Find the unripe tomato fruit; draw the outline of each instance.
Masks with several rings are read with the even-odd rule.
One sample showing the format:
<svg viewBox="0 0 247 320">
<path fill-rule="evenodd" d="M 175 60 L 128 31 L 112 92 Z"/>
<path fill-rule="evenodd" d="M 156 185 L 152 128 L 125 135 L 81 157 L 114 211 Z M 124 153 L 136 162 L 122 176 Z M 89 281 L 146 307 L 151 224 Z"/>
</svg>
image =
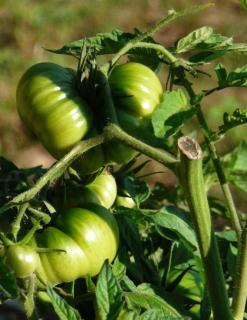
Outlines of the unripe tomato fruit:
<svg viewBox="0 0 247 320">
<path fill-rule="evenodd" d="M 98 200 L 101 205 L 108 209 L 112 206 L 116 198 L 117 194 L 117 187 L 115 179 L 112 175 L 106 172 L 102 172 L 101 174 L 96 177 L 94 181 L 93 181 L 87 185 L 86 184 L 86 188 L 95 194 Z"/>
<path fill-rule="evenodd" d="M 131 197 L 125 196 L 117 196 L 116 200 L 115 202 L 116 206 L 120 206 L 128 208 L 134 208 L 136 205 L 134 201 Z"/>
<path fill-rule="evenodd" d="M 16 277 L 21 278 L 27 277 L 28 276 L 34 272 L 37 268 L 39 264 L 39 256 L 35 249 L 29 246 L 25 245 L 10 245 L 6 250 L 6 262 L 9 267 L 15 272 Z"/>
<path fill-rule="evenodd" d="M 134 62 L 130 62 L 116 66 L 109 75 L 109 82 L 112 92 L 114 102 L 119 122 L 122 128 L 127 132 L 133 135 L 142 137 L 142 133 L 149 125 L 151 116 L 161 100 L 163 90 L 160 81 L 154 72 L 146 66 L 142 64 Z M 137 154 L 130 148 L 117 143 L 115 143 L 108 146 L 109 151 L 107 155 L 108 159 L 116 162 L 117 163 L 122 163 L 127 162 Z"/>
<path fill-rule="evenodd" d="M 160 102 L 161 97 L 163 91 L 162 86 L 157 76 L 151 69 L 146 66 L 142 64 L 133 62 L 122 64 L 115 67 L 110 74 L 109 78 L 109 82 L 112 92 L 115 104 L 117 109 L 120 108 L 125 111 L 137 117 L 147 117 L 151 116 L 156 107 Z"/>
<path fill-rule="evenodd" d="M 54 157 L 58 159 L 65 155 L 73 146 L 88 135 L 92 135 L 89 130 L 92 129 L 92 122 L 93 118 L 92 111 L 79 94 L 76 83 L 77 79 L 76 74 L 73 70 L 64 68 L 54 63 L 38 63 L 27 70 L 20 80 L 18 85 L 16 98 L 18 111 L 23 121 L 28 127 L 38 138 L 44 146 Z M 77 168 L 80 174 L 80 167 L 84 175 L 88 169 L 91 173 L 103 165 L 104 160 L 101 149 L 97 148 L 93 157 L 86 161 L 86 165 L 90 164 L 86 171 L 83 167 L 83 159 L 77 164 Z"/>
<path fill-rule="evenodd" d="M 61 203 L 61 196 L 59 195 L 58 201 L 56 201 L 55 205 L 58 209 L 62 209 L 61 205 L 65 206 L 65 208 L 82 207 L 88 203 L 95 203 L 103 206 L 108 209 L 112 206 L 115 201 L 117 194 L 117 187 L 115 179 L 110 173 L 104 171 L 98 175 L 93 181 L 84 186 L 77 184 L 69 184 L 67 188 L 65 204 Z"/>
<path fill-rule="evenodd" d="M 52 249 L 48 252 L 44 252 L 40 253 L 40 263 L 37 269 L 37 275 L 43 282 L 55 285 L 64 282 L 69 282 L 81 277 L 86 277 L 87 275 L 94 276 L 98 274 L 106 258 L 111 262 L 115 256 L 117 251 L 119 238 L 118 227 L 114 217 L 108 210 L 101 206 L 95 204 L 91 204 L 84 208 L 73 208 L 60 215 L 57 220 L 54 227 L 48 227 L 42 233 L 37 235 L 35 241 L 37 246 Z"/>
</svg>

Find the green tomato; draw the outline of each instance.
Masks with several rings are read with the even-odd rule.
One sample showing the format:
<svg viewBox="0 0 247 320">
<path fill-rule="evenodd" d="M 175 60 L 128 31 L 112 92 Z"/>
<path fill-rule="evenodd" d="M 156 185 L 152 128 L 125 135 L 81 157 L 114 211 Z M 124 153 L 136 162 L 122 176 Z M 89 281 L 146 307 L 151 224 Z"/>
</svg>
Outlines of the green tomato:
<svg viewBox="0 0 247 320">
<path fill-rule="evenodd" d="M 163 91 L 161 83 L 155 73 L 148 67 L 142 64 L 133 62 L 129 62 L 129 63 L 118 65 L 112 71 L 109 76 L 109 83 L 111 88 L 118 119 L 121 126 L 125 131 L 132 135 L 142 138 L 144 133 L 147 134 L 146 129 L 151 127 L 151 118 L 152 114 L 161 101 Z M 125 163 L 131 160 L 137 153 L 127 146 L 122 146 L 118 143 L 114 142 L 113 144 L 107 146 L 107 159 L 117 163 Z M 126 156 L 123 155 L 125 151 Z"/>
<path fill-rule="evenodd" d="M 117 196 L 115 204 L 117 205 L 115 206 L 120 206 L 128 208 L 134 208 L 136 205 L 134 201 L 131 197 L 125 196 Z"/>
<path fill-rule="evenodd" d="M 41 234 L 36 236 L 36 246 L 50 249 L 50 251 L 40 253 L 40 264 L 37 270 L 38 277 L 44 282 L 54 285 L 64 282 L 69 282 L 88 275 L 93 276 L 98 274 L 106 258 L 111 262 L 115 256 L 118 248 L 119 234 L 117 224 L 112 214 L 106 209 L 96 204 L 92 204 L 86 208 L 76 208 L 70 209 L 58 217 L 54 227 L 47 227 Z"/>
<path fill-rule="evenodd" d="M 112 175 L 106 172 L 103 172 L 95 178 L 93 182 L 89 183 L 86 187 L 86 189 L 94 193 L 98 199 L 99 203 L 107 209 L 111 207 L 115 201 L 117 194 L 117 187 L 115 179 Z"/>
<path fill-rule="evenodd" d="M 157 76 L 151 69 L 146 66 L 142 64 L 133 62 L 128 63 L 119 65 L 114 68 L 109 77 L 109 83 L 111 87 L 112 92 L 115 105 L 117 109 L 119 108 L 127 112 L 136 116 L 146 117 L 150 117 L 154 111 L 156 107 L 160 102 L 162 95 L 163 91 L 162 86 Z"/>
<path fill-rule="evenodd" d="M 112 206 L 116 198 L 117 194 L 117 187 L 115 179 L 112 175 L 106 172 L 102 172 L 101 174 L 97 176 L 94 180 L 85 186 L 77 185 L 73 185 L 69 186 L 66 198 L 66 202 L 65 204 L 66 208 L 78 207 L 82 206 L 87 203 L 95 203 L 103 206 L 108 209 Z"/>
<path fill-rule="evenodd" d="M 14 271 L 17 278 L 23 278 L 28 276 L 34 272 L 37 268 L 39 264 L 39 256 L 35 249 L 29 246 L 25 245 L 10 245 L 6 250 L 6 262 L 9 267 Z"/>
<path fill-rule="evenodd" d="M 38 63 L 27 70 L 20 80 L 18 85 L 16 98 L 18 111 L 23 121 L 38 138 L 44 146 L 55 158 L 59 159 L 67 153 L 71 148 L 88 134 L 90 134 L 89 130 L 92 129 L 92 111 L 80 95 L 76 83 L 77 79 L 76 74 L 73 70 L 64 68 L 54 63 Z M 103 155 L 86 159 L 86 165 L 82 159 L 76 169 L 80 172 L 80 166 L 84 172 L 84 167 L 91 161 L 90 166 L 94 169 L 88 168 L 92 171 L 97 170 L 103 163 Z M 100 149 L 99 153 L 103 152 Z"/>
</svg>

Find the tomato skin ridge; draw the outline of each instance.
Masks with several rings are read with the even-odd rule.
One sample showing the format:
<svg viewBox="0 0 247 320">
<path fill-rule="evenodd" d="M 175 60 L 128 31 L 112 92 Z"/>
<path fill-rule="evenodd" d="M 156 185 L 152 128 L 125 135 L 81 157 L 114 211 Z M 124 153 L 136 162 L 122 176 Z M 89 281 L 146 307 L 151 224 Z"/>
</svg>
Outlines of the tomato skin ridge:
<svg viewBox="0 0 247 320">
<path fill-rule="evenodd" d="M 57 159 L 63 157 L 76 144 L 81 140 L 93 136 L 98 133 L 95 131 L 93 121 L 93 112 L 91 108 L 81 96 L 77 90 L 76 82 L 77 80 L 76 72 L 70 69 L 66 69 L 54 63 L 43 62 L 34 65 L 26 71 L 20 80 L 17 89 L 16 100 L 17 108 L 19 115 L 30 131 L 34 133 L 51 155 Z M 100 146 L 89 151 L 83 158 L 78 160 L 73 164 L 80 175 L 88 174 L 97 171 L 104 163 L 104 155 Z"/>
<path fill-rule="evenodd" d="M 151 116 L 161 101 L 163 90 L 160 81 L 154 72 L 148 67 L 142 64 L 134 62 L 128 62 L 128 63 L 117 65 L 111 72 L 109 76 L 109 84 L 111 88 L 114 103 L 116 110 L 118 120 L 121 127 L 128 133 L 138 138 L 142 138 L 144 132 L 147 132 L 152 129 L 151 122 Z M 124 164 L 128 162 L 136 156 L 137 152 L 131 148 L 117 142 L 113 142 L 109 144 L 106 144 L 107 150 L 106 157 L 110 163 Z"/>
</svg>

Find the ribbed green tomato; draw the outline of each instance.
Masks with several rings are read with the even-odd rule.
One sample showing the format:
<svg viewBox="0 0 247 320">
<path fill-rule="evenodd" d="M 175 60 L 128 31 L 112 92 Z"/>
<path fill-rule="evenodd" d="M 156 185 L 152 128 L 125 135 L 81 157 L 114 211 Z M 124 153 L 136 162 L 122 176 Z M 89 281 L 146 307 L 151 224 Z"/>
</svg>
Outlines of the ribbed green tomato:
<svg viewBox="0 0 247 320">
<path fill-rule="evenodd" d="M 112 92 L 114 102 L 119 122 L 122 128 L 127 132 L 141 138 L 143 133 L 150 125 L 150 119 L 152 114 L 160 102 L 161 100 L 163 90 L 160 81 L 154 72 L 146 66 L 142 64 L 133 62 L 119 65 L 115 67 L 109 76 L 109 82 Z M 122 146 L 118 143 L 115 143 L 108 146 L 108 150 L 107 159 L 119 163 L 123 163 L 128 161 L 135 156 L 136 153 L 127 146 Z M 123 147 L 126 151 L 126 159 L 122 155 L 124 154 Z"/>
<path fill-rule="evenodd" d="M 90 183 L 86 186 L 86 188 L 95 194 L 99 201 L 100 202 L 98 203 L 107 208 L 110 208 L 113 204 L 116 198 L 117 194 L 117 187 L 115 179 L 112 175 L 106 172 L 103 172 L 98 176 Z"/>
<path fill-rule="evenodd" d="M 86 277 L 87 275 L 94 276 L 98 274 L 106 258 L 111 262 L 115 256 L 118 248 L 119 237 L 117 224 L 113 216 L 108 210 L 101 206 L 92 204 L 86 208 L 73 208 L 60 215 L 56 222 L 54 227 L 49 227 L 36 237 L 36 246 L 54 249 L 49 252 L 40 253 L 40 264 L 37 270 L 37 273 L 40 279 L 49 284 L 54 285 L 64 282 L 69 282 L 81 277 Z"/>
<path fill-rule="evenodd" d="M 6 250 L 6 262 L 9 267 L 15 272 L 16 277 L 21 278 L 27 277 L 28 276 L 34 272 L 37 268 L 39 264 L 39 256 L 35 249 L 29 246 L 25 245 L 10 245 Z"/>
<path fill-rule="evenodd" d="M 93 181 L 88 184 L 84 186 L 78 185 L 72 185 L 68 187 L 65 206 L 68 208 L 74 207 L 78 207 L 82 206 L 86 203 L 95 203 L 103 206 L 108 209 L 112 206 L 116 198 L 117 194 L 117 187 L 115 179 L 110 173 L 104 171 L 93 180 Z"/>
<path fill-rule="evenodd" d="M 64 68 L 54 63 L 38 63 L 27 70 L 20 80 L 18 85 L 16 98 L 18 111 L 23 121 L 38 138 L 44 146 L 54 157 L 58 159 L 68 152 L 71 148 L 88 134 L 90 135 L 89 131 L 92 127 L 92 112 L 87 104 L 79 94 L 76 84 L 76 74 L 73 70 Z M 97 149 L 97 155 L 86 160 L 86 164 L 90 163 L 90 172 L 97 170 L 104 162 L 101 149 Z M 77 168 L 84 170 L 83 158 Z"/>
</svg>

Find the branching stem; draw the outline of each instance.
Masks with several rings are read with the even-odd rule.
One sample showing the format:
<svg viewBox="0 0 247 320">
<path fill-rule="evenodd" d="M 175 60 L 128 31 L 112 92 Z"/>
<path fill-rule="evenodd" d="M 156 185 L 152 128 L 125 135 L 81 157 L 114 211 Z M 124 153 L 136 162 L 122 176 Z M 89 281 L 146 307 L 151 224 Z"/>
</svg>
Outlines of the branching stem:
<svg viewBox="0 0 247 320">
<path fill-rule="evenodd" d="M 125 144 L 139 151 L 165 165 L 172 169 L 172 165 L 178 162 L 177 158 L 171 154 L 163 150 L 159 150 L 131 136 L 115 124 L 110 124 L 105 127 L 103 134 L 93 138 L 83 141 L 79 143 L 66 155 L 60 160 L 43 175 L 36 183 L 33 187 L 26 191 L 20 194 L 15 197 L 10 201 L 0 208 L 0 214 L 4 212 L 13 207 L 21 205 L 26 204 L 35 197 L 42 188 L 47 184 L 53 181 L 61 176 L 64 172 L 71 164 L 74 161 L 78 158 L 84 153 L 90 149 L 98 145 L 111 140 L 116 140 Z M 17 230 L 21 220 L 22 215 L 20 215 L 16 224 L 15 229 Z"/>
<path fill-rule="evenodd" d="M 202 129 L 207 146 L 210 152 L 211 158 L 213 162 L 218 178 L 223 193 L 225 198 L 230 216 L 231 225 L 236 232 L 239 239 L 242 228 L 241 223 L 239 218 L 237 212 L 232 195 L 230 189 L 229 185 L 226 178 L 225 173 L 218 155 L 216 149 L 214 142 L 210 140 L 210 130 L 201 109 L 201 105 L 199 103 L 194 107 L 197 108 L 197 117 Z M 188 93 L 190 97 L 192 104 L 196 96 L 195 92 L 192 88 L 191 84 L 186 78 L 183 71 L 181 71 L 180 75 L 183 82 L 184 86 Z"/>
<path fill-rule="evenodd" d="M 211 217 L 205 186 L 202 168 L 202 153 L 200 147 L 195 141 L 188 137 L 181 137 L 178 141 L 179 150 L 181 151 L 181 161 L 178 165 L 178 177 L 184 191 L 185 196 L 189 206 L 192 219 L 200 250 L 201 256 L 205 271 L 205 276 L 215 320 L 232 320 L 233 318 L 231 313 L 226 289 L 224 276 L 217 244 L 212 227 Z"/>
</svg>

